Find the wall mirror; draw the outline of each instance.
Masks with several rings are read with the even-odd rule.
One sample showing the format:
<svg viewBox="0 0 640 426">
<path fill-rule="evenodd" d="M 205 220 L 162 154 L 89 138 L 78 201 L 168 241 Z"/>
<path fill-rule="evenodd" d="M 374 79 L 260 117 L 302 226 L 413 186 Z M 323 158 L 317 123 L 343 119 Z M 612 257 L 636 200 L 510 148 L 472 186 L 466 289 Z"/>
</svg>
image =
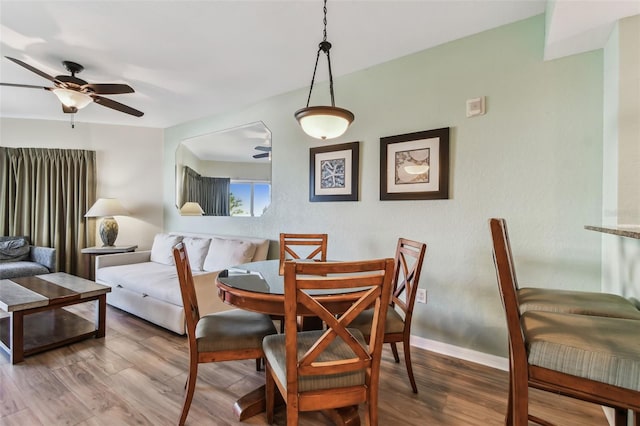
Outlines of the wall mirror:
<svg viewBox="0 0 640 426">
<path fill-rule="evenodd" d="M 183 215 L 203 214 L 209 216 L 261 216 L 269 206 L 271 201 L 271 132 L 261 121 L 244 125 L 187 139 L 181 141 L 176 150 L 176 206 Z M 201 208 L 194 211 L 195 202 Z"/>
</svg>

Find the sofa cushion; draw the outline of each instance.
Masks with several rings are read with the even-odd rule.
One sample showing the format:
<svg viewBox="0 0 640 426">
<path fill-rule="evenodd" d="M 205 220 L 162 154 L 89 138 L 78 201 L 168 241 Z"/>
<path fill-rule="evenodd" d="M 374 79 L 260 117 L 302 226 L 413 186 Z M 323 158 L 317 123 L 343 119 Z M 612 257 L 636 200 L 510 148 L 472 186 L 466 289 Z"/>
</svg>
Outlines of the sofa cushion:
<svg viewBox="0 0 640 426">
<path fill-rule="evenodd" d="M 17 261 L 15 262 L 4 262 L 0 268 L 0 279 L 6 279 L 51 273 L 45 266 L 29 261 Z"/>
<path fill-rule="evenodd" d="M 235 265 L 251 262 L 256 250 L 255 244 L 244 240 L 225 239 L 219 238 L 213 238 L 209 247 L 209 250 L 205 259 L 203 269 L 206 271 L 219 271 Z"/>
<path fill-rule="evenodd" d="M 160 263 L 166 265 L 174 265 L 174 260 L 172 250 L 173 246 L 182 241 L 182 237 L 177 235 L 162 234 L 158 234 L 154 237 L 154 241 L 151 250 L 150 261 Z"/>
<path fill-rule="evenodd" d="M 211 240 L 212 239 L 204 238 L 184 237 L 182 241 L 184 244 L 189 257 L 189 261 L 192 271 L 202 271 L 205 259 L 208 253 L 209 248 Z"/>
<path fill-rule="evenodd" d="M 175 266 L 170 266 L 154 262 L 139 263 L 106 267 L 97 270 L 96 281 L 103 283 L 109 283 L 110 286 L 123 288 L 136 293 L 140 294 L 144 297 L 150 297 L 179 306 L 183 306 L 179 283 Z M 204 273 L 194 273 L 194 275 L 201 275 Z M 213 277 L 212 279 L 212 285 L 214 285 Z"/>
<path fill-rule="evenodd" d="M 25 237 L 3 237 L 0 241 L 0 262 L 12 262 L 26 260 L 29 258 L 30 249 L 29 240 Z"/>
</svg>

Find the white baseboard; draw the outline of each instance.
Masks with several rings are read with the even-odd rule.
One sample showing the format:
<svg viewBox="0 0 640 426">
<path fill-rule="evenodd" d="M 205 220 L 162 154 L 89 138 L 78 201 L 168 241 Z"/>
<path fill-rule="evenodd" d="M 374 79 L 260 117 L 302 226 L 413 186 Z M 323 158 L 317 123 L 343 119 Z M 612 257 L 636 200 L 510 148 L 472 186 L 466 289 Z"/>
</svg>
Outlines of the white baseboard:
<svg viewBox="0 0 640 426">
<path fill-rule="evenodd" d="M 509 371 L 509 363 L 508 358 L 500 357 L 464 348 L 441 342 L 412 335 L 410 339 L 410 345 L 416 347 L 445 355 L 464 360 L 476 363 L 505 371 Z M 610 426 L 614 424 L 614 415 L 613 410 L 607 407 L 602 407 Z"/>
<path fill-rule="evenodd" d="M 509 370 L 509 363 L 508 358 L 501 357 L 465 348 L 458 347 L 453 345 L 441 342 L 412 335 L 409 342 L 413 346 L 438 353 L 476 363 L 505 371 Z"/>
</svg>

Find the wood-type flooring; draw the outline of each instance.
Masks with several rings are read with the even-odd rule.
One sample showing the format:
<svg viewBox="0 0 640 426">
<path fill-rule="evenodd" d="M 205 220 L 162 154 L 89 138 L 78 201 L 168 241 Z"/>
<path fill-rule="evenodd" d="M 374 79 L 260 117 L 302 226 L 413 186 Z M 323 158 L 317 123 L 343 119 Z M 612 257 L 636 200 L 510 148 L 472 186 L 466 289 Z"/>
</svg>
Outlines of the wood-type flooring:
<svg viewBox="0 0 640 426">
<path fill-rule="evenodd" d="M 0 354 L 0 426 L 68 425 L 86 426 L 105 425 L 176 425 L 179 417 L 188 369 L 188 353 L 186 339 L 117 309 L 108 306 L 106 338 L 85 340 L 68 346 L 28 357 L 21 364 L 11 365 L 4 354 Z M 447 426 L 470 425 L 503 425 L 506 408 L 508 380 L 507 372 L 419 349 L 412 350 L 414 370 L 419 391 L 417 395 L 411 392 L 403 362 L 396 364 L 387 344 L 383 352 L 379 401 L 380 425 L 440 425 Z M 264 412 L 241 423 L 232 414 L 234 400 L 264 383 L 264 372 L 255 372 L 255 361 L 234 361 L 219 363 L 201 364 L 194 398 L 186 425 L 266 425 Z M 531 413 L 564 426 L 608 425 L 601 407 L 538 391 L 532 390 Z M 320 413 L 303 413 L 300 425 L 327 425 L 331 422 Z M 69 309 L 93 319 L 93 307 L 79 305 Z M 283 407 L 276 412 L 275 425 L 287 424 Z M 360 411 L 364 425 L 363 407 Z"/>
</svg>

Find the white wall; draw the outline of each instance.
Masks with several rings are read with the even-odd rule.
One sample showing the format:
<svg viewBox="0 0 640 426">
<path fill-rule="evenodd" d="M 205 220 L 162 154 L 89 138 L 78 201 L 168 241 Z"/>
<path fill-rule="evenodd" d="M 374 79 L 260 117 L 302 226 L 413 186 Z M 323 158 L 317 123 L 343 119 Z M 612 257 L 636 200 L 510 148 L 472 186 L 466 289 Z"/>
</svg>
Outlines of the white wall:
<svg viewBox="0 0 640 426">
<path fill-rule="evenodd" d="M 398 236 L 424 241 L 429 245 L 420 285 L 428 290 L 428 305 L 416 305 L 412 335 L 499 356 L 507 354 L 505 318 L 497 291 L 487 219 L 494 216 L 507 217 L 521 284 L 593 291 L 600 290 L 601 235 L 583 229 L 584 225 L 600 223 L 602 202 L 602 50 L 543 63 L 544 17 L 540 16 L 453 42 L 336 79 L 336 104 L 355 112 L 355 122 L 344 136 L 326 143 L 304 136 L 292 114 L 305 103 L 308 88 L 277 96 L 236 111 L 179 125 L 165 130 L 164 199 L 166 230 L 261 236 L 276 240 L 280 232 L 328 232 L 330 258 L 341 259 L 392 256 Z M 179 217 L 174 206 L 173 155 L 182 139 L 262 120 L 272 133 L 273 182 L 272 205 L 260 218 Z M 379 138 L 441 127 L 451 127 L 451 199 L 426 201 L 379 201 Z M 309 147 L 361 141 L 360 202 L 309 203 Z M 465 100 L 479 96 L 487 96 L 487 115 L 469 119 L 465 117 Z M 322 84 L 313 93 L 329 92 Z"/>
<path fill-rule="evenodd" d="M 610 37 L 604 49 L 604 115 L 603 138 L 604 149 L 603 184 L 603 224 L 612 226 L 627 224 L 640 225 L 640 52 L 638 48 L 640 37 L 640 15 L 620 20 Z M 640 240 L 602 234 L 602 291 L 620 294 L 634 299 L 640 307 Z"/>
<path fill-rule="evenodd" d="M 163 192 L 162 186 L 163 176 L 163 131 L 159 129 L 79 123 L 72 129 L 68 121 L 54 121 L 2 118 L 0 122 L 0 146 L 17 147 L 84 149 L 96 151 L 97 171 L 97 197 L 113 197 L 118 198 L 131 215 L 127 217 L 117 217 L 119 233 L 116 245 L 138 244 L 140 249 L 150 249 L 155 234 L 163 230 L 162 202 Z M 99 236 L 96 236 L 96 243 L 100 243 Z"/>
</svg>

